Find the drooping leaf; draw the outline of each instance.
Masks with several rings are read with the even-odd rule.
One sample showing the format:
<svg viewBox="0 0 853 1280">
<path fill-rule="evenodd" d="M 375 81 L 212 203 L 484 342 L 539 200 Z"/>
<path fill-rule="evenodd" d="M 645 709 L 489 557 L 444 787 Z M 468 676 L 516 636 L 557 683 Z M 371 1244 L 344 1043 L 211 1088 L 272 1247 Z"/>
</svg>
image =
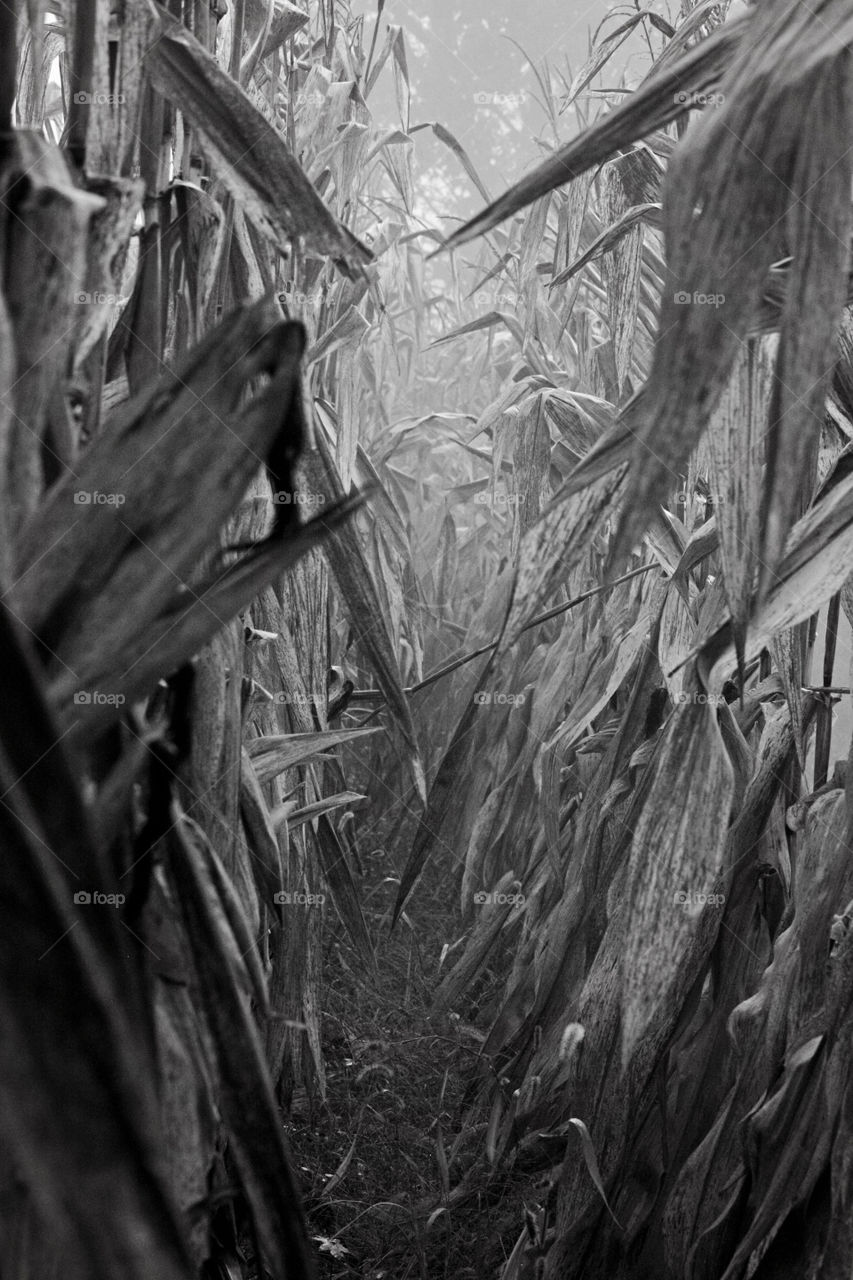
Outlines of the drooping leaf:
<svg viewBox="0 0 853 1280">
<path fill-rule="evenodd" d="M 726 841 L 726 824 L 734 788 L 733 771 L 719 731 L 714 708 L 698 690 L 675 708 L 657 750 L 648 792 L 631 838 L 626 896 L 631 925 L 626 938 L 623 965 L 622 1061 L 627 1065 L 655 1010 L 666 997 L 683 963 L 683 953 L 695 928 L 695 918 L 715 891 Z"/>
<path fill-rule="evenodd" d="M 850 557 L 853 552 L 853 476 L 848 476 L 828 489 L 791 531 L 786 555 L 779 568 L 775 585 L 754 615 L 749 629 L 746 657 L 756 654 L 771 643 L 774 635 L 803 621 L 819 610 L 843 585 L 849 575 Z M 730 620 L 704 638 L 700 650 L 702 663 L 707 666 L 707 678 L 710 688 L 719 688 L 737 660 Z"/>
<path fill-rule="evenodd" d="M 236 310 L 169 373 L 119 408 L 72 473 L 55 486 L 22 536 L 14 606 L 60 662 L 82 677 L 93 664 L 88 655 L 108 648 L 120 654 L 143 617 L 153 617 L 176 593 L 213 541 L 268 452 L 293 396 L 304 341 L 300 326 L 285 324 L 271 299 Z M 236 414 L 248 382 L 268 370 L 277 372 L 278 414 Z M 200 475 L 206 486 L 205 501 L 196 512 L 187 496 L 196 492 Z M 68 583 L 74 581 L 74 608 L 69 608 Z M 125 602 L 135 601 L 135 616 L 130 617 Z"/>
<path fill-rule="evenodd" d="M 483 183 L 467 153 L 453 133 L 438 122 L 433 122 L 415 126 L 411 130 L 412 135 L 422 128 L 431 128 L 437 138 L 449 148 L 458 159 L 484 200 L 491 201 L 491 197 L 486 187 Z"/>
<path fill-rule="evenodd" d="M 658 203 L 647 203 L 642 205 L 632 206 L 623 211 L 609 226 L 604 229 L 588 248 L 567 267 L 554 276 L 550 283 L 552 288 L 569 280 L 591 262 L 612 251 L 617 244 L 632 230 L 645 221 L 655 226 L 659 219 L 661 207 Z"/>
<path fill-rule="evenodd" d="M 513 590 L 500 648 L 501 653 L 515 641 L 526 623 L 538 610 L 560 582 L 564 581 L 586 551 L 590 540 L 615 508 L 625 490 L 626 470 L 624 465 L 608 471 L 599 479 L 578 491 L 569 483 L 558 493 L 538 521 L 525 535 L 520 544 Z"/>
<path fill-rule="evenodd" d="M 245 744 L 258 780 L 262 785 L 286 770 L 315 757 L 342 743 L 379 732 L 379 728 L 361 728 L 357 729 L 343 729 L 284 735 L 263 735 L 250 740 Z"/>
<path fill-rule="evenodd" d="M 285 143 L 237 83 L 233 81 L 187 29 L 151 0 L 157 26 L 145 62 L 154 84 L 166 98 L 181 110 L 197 132 L 202 148 L 209 153 L 214 172 L 244 212 L 283 252 L 297 238 L 320 254 L 328 254 L 348 270 L 356 270 L 371 260 L 369 251 L 332 217 Z"/>
<path fill-rule="evenodd" d="M 583 1157 L 592 1180 L 607 1210 L 619 1231 L 623 1230 L 615 1216 L 607 1198 L 599 1167 L 594 1145 L 586 1124 L 580 1118 L 572 1117 L 568 1121 L 579 1133 L 582 1147 Z"/>
<path fill-rule="evenodd" d="M 849 113 L 849 70 L 846 55 L 837 51 L 853 37 L 853 21 L 843 4 L 832 0 L 822 7 L 820 24 L 795 0 L 778 10 L 754 9 L 748 34 L 719 85 L 720 104 L 694 121 L 669 161 L 663 199 L 667 262 L 658 334 L 635 445 L 629 492 L 612 552 L 614 564 L 629 551 L 703 433 L 720 398 L 749 325 L 754 302 L 773 262 L 784 254 L 783 226 L 797 266 L 783 317 L 765 485 L 760 555 L 765 589 L 777 567 L 789 526 L 802 509 L 808 459 L 820 432 L 828 370 L 825 353 L 840 319 L 846 285 L 850 231 L 850 158 L 840 141 Z M 819 301 L 820 325 L 802 326 L 799 317 Z"/>
</svg>

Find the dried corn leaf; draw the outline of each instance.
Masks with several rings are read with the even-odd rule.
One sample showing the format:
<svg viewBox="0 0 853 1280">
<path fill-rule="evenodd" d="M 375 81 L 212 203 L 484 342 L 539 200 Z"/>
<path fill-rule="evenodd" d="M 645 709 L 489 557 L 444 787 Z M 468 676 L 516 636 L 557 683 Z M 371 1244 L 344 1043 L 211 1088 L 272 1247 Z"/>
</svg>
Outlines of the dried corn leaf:
<svg viewBox="0 0 853 1280">
<path fill-rule="evenodd" d="M 770 644 L 777 633 L 807 619 L 839 590 L 849 576 L 850 557 L 853 553 L 853 476 L 848 476 L 826 489 L 823 496 L 796 525 L 790 534 L 786 556 L 779 567 L 776 583 L 755 615 L 750 627 L 746 657 L 758 653 Z M 717 629 L 704 642 L 700 651 L 702 662 L 708 666 L 709 688 L 719 688 L 736 661 L 730 620 Z"/>
<path fill-rule="evenodd" d="M 518 637 L 526 624 L 559 585 L 566 580 L 588 550 L 589 543 L 615 509 L 625 489 L 626 471 L 624 466 L 616 466 L 578 491 L 571 481 L 557 494 L 541 517 L 521 540 L 511 600 L 498 653 L 505 652 Z"/>
<path fill-rule="evenodd" d="M 432 1005 L 435 1010 L 454 1009 L 458 1001 L 477 979 L 489 959 L 492 949 L 497 943 L 508 918 L 513 909 L 513 902 L 502 901 L 502 897 L 510 897 L 514 876 L 510 870 L 495 885 L 491 893 L 492 902 L 484 905 L 479 914 L 471 936 L 468 940 L 463 954 L 435 990 L 432 997 Z"/>
<path fill-rule="evenodd" d="M 356 346 L 370 329 L 370 325 L 356 306 L 350 306 L 338 320 L 323 332 L 322 337 L 310 347 L 306 355 L 306 363 L 311 364 L 330 355 L 342 347 Z"/>
<path fill-rule="evenodd" d="M 612 554 L 615 561 L 626 553 L 646 525 L 651 511 L 671 487 L 671 472 L 681 469 L 701 437 L 722 394 L 771 264 L 790 247 L 795 265 L 783 319 L 765 479 L 760 553 L 762 583 L 767 587 L 779 561 L 790 524 L 802 509 L 808 466 L 823 420 L 823 403 L 830 370 L 825 359 L 844 306 L 849 255 L 851 162 L 844 138 L 850 111 L 850 72 L 846 55 L 837 51 L 853 38 L 853 21 L 843 0 L 829 0 L 820 7 L 820 21 L 798 0 L 788 0 L 784 6 L 754 9 L 746 37 L 719 86 L 720 105 L 695 120 L 669 162 L 663 199 L 668 259 L 659 329 L 636 442 L 630 489 Z M 801 325 L 802 314 L 815 316 L 815 324 Z"/>
<path fill-rule="evenodd" d="M 75 667 L 74 654 L 109 647 L 120 652 L 130 629 L 140 629 L 140 618 L 156 616 L 216 537 L 266 455 L 294 395 L 303 343 L 300 326 L 285 324 L 271 299 L 235 311 L 171 372 L 119 409 L 70 476 L 55 486 L 22 536 L 15 606 L 61 660 Z M 249 381 L 270 368 L 278 374 L 279 413 L 233 418 Z M 188 497 L 198 492 L 198 477 L 204 476 L 204 501 L 196 506 Z M 74 606 L 69 608 L 68 583 L 74 582 Z M 134 616 L 129 618 L 126 601 L 134 600 Z"/>
<path fill-rule="evenodd" d="M 218 1105 L 230 1137 L 231 1152 L 252 1213 L 252 1217 L 267 1265 L 277 1274 L 313 1275 L 313 1264 L 296 1183 L 257 1029 L 223 943 L 222 924 L 212 909 L 203 874 L 205 836 L 173 799 L 171 807 L 172 827 L 169 834 L 169 871 L 187 923 L 186 935 L 192 947 L 200 1002 L 216 1050 L 220 1084 Z"/>
<path fill-rule="evenodd" d="M 275 895 L 285 888 L 285 873 L 278 841 L 273 825 L 273 821 L 261 788 L 252 758 L 244 746 L 243 750 L 240 777 L 240 810 L 252 859 L 252 870 L 255 877 L 259 897 L 271 905 L 275 900 Z"/>
<path fill-rule="evenodd" d="M 5 390 L 15 408 L 6 427 L 8 438 L 4 445 L 3 503 L 14 515 L 15 534 L 38 503 L 44 483 L 43 456 L 47 426 L 54 409 L 56 389 L 64 378 L 78 318 L 84 316 L 91 300 L 87 292 L 87 233 L 94 217 L 104 214 L 106 201 L 75 186 L 62 153 L 33 130 L 17 130 L 12 136 L 3 180 L 4 294 L 14 332 L 17 367 L 13 385 Z M 72 459 L 66 456 L 59 461 L 70 464 Z"/>
<path fill-rule="evenodd" d="M 479 176 L 476 169 L 466 151 L 453 133 L 438 122 L 430 122 L 415 126 L 409 132 L 413 134 L 423 128 L 431 128 L 437 138 L 449 148 L 458 159 L 467 174 L 485 201 L 490 202 L 492 197 Z"/>
<path fill-rule="evenodd" d="M 157 18 L 152 44 L 146 56 L 146 67 L 156 88 L 185 115 L 197 133 L 202 149 L 209 153 L 215 175 L 253 223 L 283 252 L 293 240 L 301 239 L 310 250 L 331 257 L 349 272 L 365 265 L 373 255 L 349 232 L 335 221 L 281 137 L 234 80 L 229 77 L 189 31 L 152 0 L 148 0 Z"/>
<path fill-rule="evenodd" d="M 382 731 L 377 728 L 331 730 L 318 732 L 283 735 L 266 735 L 250 739 L 245 745 L 259 783 L 264 784 L 288 769 L 321 755 L 339 744 Z"/>
<path fill-rule="evenodd" d="M 120 888 L 96 846 L 55 725 L 37 689 L 35 672 L 4 616 L 0 620 L 0 645 L 9 693 L 0 710 L 0 759 L 3 922 L 0 932 L 0 1004 L 4 1031 L 0 1046 L 5 1084 L 0 1105 L 0 1126 L 7 1151 L 34 1195 L 42 1228 L 62 1244 L 64 1260 L 78 1274 L 109 1280 L 118 1274 L 138 1280 L 188 1280 L 193 1273 L 176 1211 L 164 1182 L 164 1161 L 155 1144 L 158 1108 L 153 1086 L 156 1070 L 142 1006 L 142 975 L 129 951 L 116 906 L 72 902 L 72 895 L 117 894 Z"/>
<path fill-rule="evenodd" d="M 568 281 L 588 264 L 611 252 L 628 233 L 644 223 L 654 226 L 658 225 L 661 206 L 657 203 L 646 203 L 641 205 L 631 206 L 620 213 L 596 238 L 591 245 L 566 268 L 553 277 L 549 284 L 550 288 Z"/>
<path fill-rule="evenodd" d="M 324 547 L 358 641 L 374 668 L 379 684 L 407 745 L 412 778 L 421 801 L 426 805 L 426 783 L 413 718 L 403 686 L 388 615 L 381 606 L 377 587 L 360 540 L 356 537 L 344 538 L 331 529 Z M 319 452 L 306 458 L 306 472 L 316 489 L 332 498 L 341 499 L 343 488 L 325 444 L 321 439 Z"/>
<path fill-rule="evenodd" d="M 578 1118 L 569 1118 L 568 1123 L 577 1129 L 580 1137 L 584 1160 L 591 1178 L 610 1216 L 613 1220 L 618 1230 L 622 1231 L 623 1229 L 615 1216 L 607 1198 L 599 1167 L 594 1145 L 586 1124 Z"/>
<path fill-rule="evenodd" d="M 804 740 L 804 720 L 802 710 L 808 630 L 808 623 L 802 623 L 797 626 L 777 633 L 770 642 L 770 648 L 775 668 L 781 679 L 790 713 L 796 752 L 800 767 L 805 773 L 806 765 L 806 748 Z"/>
<path fill-rule="evenodd" d="M 593 666 L 565 722 L 556 732 L 548 745 L 565 751 L 574 745 L 628 677 L 641 650 L 648 645 L 652 630 L 648 610 L 644 607 L 639 617 L 619 643 L 608 650 Z"/>
<path fill-rule="evenodd" d="M 828 1112 L 834 1105 L 826 1096 L 826 1041 L 821 1035 L 811 1038 L 789 1055 L 780 1086 L 746 1121 L 745 1142 L 751 1177 L 749 1224 L 721 1280 L 736 1280 L 748 1260 L 752 1264 L 761 1257 L 793 1208 L 807 1201 L 823 1168 L 832 1144 L 833 1121 Z"/>
<path fill-rule="evenodd" d="M 79 727 L 105 723 L 121 715 L 123 703 L 94 699 L 83 704 L 74 701 L 74 694 L 82 686 L 123 691 L 122 696 L 128 700 L 147 695 L 158 678 L 172 673 L 193 656 L 261 592 L 270 583 L 296 567 L 303 556 L 322 545 L 332 529 L 346 521 L 360 503 L 360 498 L 348 501 L 296 529 L 282 540 L 272 537 L 247 554 L 235 568 L 221 572 L 213 583 L 182 591 L 170 609 L 150 621 L 146 645 L 142 635 L 131 637 L 133 646 L 129 654 L 90 655 L 102 665 L 88 667 L 84 681 L 73 673 L 63 673 L 52 683 L 51 696 L 64 721 Z"/>
<path fill-rule="evenodd" d="M 315 819 L 324 814 L 328 814 L 341 807 L 350 807 L 366 799 L 367 795 L 349 791 L 346 791 L 323 797 L 315 802 L 302 807 L 294 806 L 287 814 L 286 819 L 290 830 Z M 272 816 L 274 822 L 276 818 L 275 812 Z"/>
<path fill-rule="evenodd" d="M 463 795 L 470 787 L 467 771 L 475 733 L 478 725 L 477 713 L 481 711 L 483 704 L 470 697 L 458 722 L 449 745 L 442 758 L 430 788 L 426 809 L 420 820 L 401 879 L 392 917 L 392 928 L 396 923 L 405 904 L 420 876 L 434 845 L 440 843 L 452 851 L 455 843 L 446 840 L 444 828 L 449 821 L 457 824 L 461 821 L 464 810 Z M 483 684 L 496 663 L 494 657 L 490 657 L 477 679 Z"/>
<path fill-rule="evenodd" d="M 620 401 L 623 388 L 630 379 L 640 297 L 639 290 L 643 236 L 642 227 L 635 223 L 614 240 L 602 263 L 602 274 L 607 290 L 609 323 Z M 629 180 L 632 157 L 630 153 L 611 162 L 604 170 L 602 200 L 604 218 L 612 225 L 630 211 Z"/>
<path fill-rule="evenodd" d="M 502 324 L 516 337 L 521 347 L 524 343 L 524 333 L 516 318 L 505 311 L 491 310 L 483 315 L 454 329 L 434 340 L 431 345 L 436 346 L 478 332 L 491 329 Z"/>
<path fill-rule="evenodd" d="M 267 4 L 262 0 L 249 0 L 247 7 L 247 31 L 251 33 L 257 32 L 257 39 L 264 37 L 257 58 L 261 62 L 309 22 L 309 15 L 289 0 L 271 0 Z M 250 50 L 241 66 L 240 77 L 241 83 L 246 83 L 248 67 L 254 51 Z"/>
<path fill-rule="evenodd" d="M 317 824 L 316 835 L 324 877 L 332 896 L 333 903 L 348 932 L 365 968 L 369 971 L 375 971 L 376 964 L 372 939 L 364 919 L 358 891 L 352 875 L 345 848 L 327 813 L 320 813 Z"/>
<path fill-rule="evenodd" d="M 626 907 L 631 923 L 624 945 L 623 982 L 622 1062 L 626 1066 L 655 1012 L 675 984 L 695 928 L 694 917 L 714 890 L 725 847 L 727 818 L 734 789 L 734 775 L 712 707 L 697 690 L 695 696 L 677 706 L 659 743 L 647 795 L 632 835 L 626 890 Z"/>
</svg>

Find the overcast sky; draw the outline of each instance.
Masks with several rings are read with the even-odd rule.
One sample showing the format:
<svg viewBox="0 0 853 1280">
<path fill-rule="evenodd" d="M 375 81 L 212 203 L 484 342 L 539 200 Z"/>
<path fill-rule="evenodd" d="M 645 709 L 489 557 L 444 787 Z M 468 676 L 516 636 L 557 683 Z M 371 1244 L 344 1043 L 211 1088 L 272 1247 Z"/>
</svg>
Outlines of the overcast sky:
<svg viewBox="0 0 853 1280">
<path fill-rule="evenodd" d="M 577 72 L 587 57 L 591 33 L 614 6 L 606 0 L 445 0 L 388 0 L 382 18 L 382 36 L 387 23 L 403 26 L 406 36 L 413 92 L 412 124 L 437 121 L 455 133 L 493 194 L 510 183 L 543 154 L 535 139 L 555 140 L 538 99 L 541 95 L 531 62 L 541 70 L 547 60 L 553 72 Z M 635 84 L 648 67 L 648 51 L 642 36 L 632 35 L 618 52 L 597 84 L 605 88 L 616 85 L 623 70 Z M 390 75 L 384 74 L 382 86 L 371 99 L 371 109 L 385 122 L 399 126 Z M 427 132 L 417 134 L 418 170 L 445 163 L 446 153 Z M 604 31 L 614 31 L 635 8 L 621 4 Z M 377 0 L 356 0 L 356 10 L 368 14 L 368 36 Z M 561 141 L 575 133 L 575 120 L 565 115 L 559 125 Z M 650 7 L 671 18 L 674 4 L 657 0 Z"/>
</svg>

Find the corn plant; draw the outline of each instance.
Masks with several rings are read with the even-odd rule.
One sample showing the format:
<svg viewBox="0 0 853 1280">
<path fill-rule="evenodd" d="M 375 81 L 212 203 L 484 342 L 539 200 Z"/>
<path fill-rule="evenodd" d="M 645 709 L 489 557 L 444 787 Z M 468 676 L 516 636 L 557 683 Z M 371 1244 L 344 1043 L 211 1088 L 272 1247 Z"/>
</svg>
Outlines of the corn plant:
<svg viewBox="0 0 853 1280">
<path fill-rule="evenodd" d="M 282 1119 L 302 1093 L 334 1105 L 323 1046 L 324 968 L 341 955 L 366 987 L 387 975 L 387 934 L 415 933 L 421 880 L 441 876 L 447 935 L 429 994 L 432 1020 L 463 1019 L 480 1045 L 446 1151 L 443 1084 L 434 1140 L 441 1193 L 412 1208 L 421 1274 L 446 1274 L 437 1237 L 464 1206 L 505 1195 L 520 1171 L 549 1181 L 516 1239 L 482 1241 L 476 1265 L 519 1275 L 724 1278 L 847 1274 L 849 1267 L 850 884 L 845 761 L 832 761 L 840 617 L 851 619 L 848 445 L 853 433 L 849 288 L 848 5 L 784 0 L 738 13 L 704 2 L 671 22 L 637 9 L 598 33 L 582 66 L 537 75 L 550 133 L 579 132 L 494 203 L 461 143 L 438 121 L 416 120 L 404 30 L 336 3 L 109 7 L 58 2 L 3 11 L 2 570 L 7 688 L 0 745 L 6 861 L 1 1125 L 11 1154 L 0 1188 L 0 1269 L 19 1276 L 303 1276 L 316 1265 Z M 427 127 L 488 207 L 444 242 L 416 150 Z M 637 90 L 597 96 L 595 86 L 625 37 L 642 31 L 655 61 Z M 397 899 L 373 912 L 358 854 L 380 833 Z M 393 81 L 396 126 L 377 124 L 370 103 L 380 76 Z M 315 1235 L 327 1259 L 346 1267 L 337 1232 Z M 463 1170 L 457 1155 L 475 1134 L 481 1154 Z M 346 1179 L 354 1144 L 325 1189 Z"/>
<path fill-rule="evenodd" d="M 486 1159 L 553 1170 L 552 1223 L 545 1275 L 734 1277 L 842 1273 L 849 1264 L 845 1061 L 849 1046 L 849 821 L 843 760 L 829 773 L 838 611 L 849 608 L 847 449 L 851 428 L 847 382 L 849 191 L 845 102 L 850 15 L 841 4 L 812 12 L 793 2 L 755 9 L 721 23 L 702 5 L 673 34 L 646 81 L 450 238 L 452 248 L 508 225 L 494 251 L 500 272 L 527 258 L 524 285 L 535 299 L 539 264 L 572 349 L 547 370 L 514 437 L 513 470 L 524 478 L 496 645 L 465 694 L 401 883 L 399 911 L 427 859 L 452 853 L 462 864 L 460 907 L 472 921 L 466 947 L 435 992 L 438 1008 L 470 1009 L 504 966 L 505 993 L 486 1036 L 479 1111 L 487 1113 Z M 564 596 L 558 635 L 538 627 L 539 614 L 557 592 Z M 570 464 L 551 496 L 541 483 L 568 450 Z M 810 676 L 820 618 L 824 641 L 821 679 Z M 525 1274 L 524 1232 L 504 1274 Z"/>
</svg>

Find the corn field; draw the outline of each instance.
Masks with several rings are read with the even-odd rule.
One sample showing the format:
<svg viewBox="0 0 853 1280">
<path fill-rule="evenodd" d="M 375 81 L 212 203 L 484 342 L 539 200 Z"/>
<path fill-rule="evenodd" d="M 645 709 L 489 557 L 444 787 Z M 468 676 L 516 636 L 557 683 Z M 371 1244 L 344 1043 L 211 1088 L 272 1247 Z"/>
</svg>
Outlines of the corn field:
<svg viewBox="0 0 853 1280">
<path fill-rule="evenodd" d="M 0 7 L 0 486 L 3 694 L 0 704 L 0 1136 L 0 1280 L 753 1280 L 852 1280 L 853 1262 L 853 766 L 849 766 L 853 602 L 853 7 L 848 0 L 684 0 L 676 12 L 621 5 L 594 33 L 580 62 L 558 49 L 532 72 L 546 129 L 538 163 L 494 199 L 465 140 L 421 113 L 411 43 L 386 6 L 338 0 L 30 0 Z M 642 38 L 646 68 L 631 85 L 613 60 L 626 39 Z M 426 133 L 446 160 L 442 183 L 417 160 Z"/>
</svg>

